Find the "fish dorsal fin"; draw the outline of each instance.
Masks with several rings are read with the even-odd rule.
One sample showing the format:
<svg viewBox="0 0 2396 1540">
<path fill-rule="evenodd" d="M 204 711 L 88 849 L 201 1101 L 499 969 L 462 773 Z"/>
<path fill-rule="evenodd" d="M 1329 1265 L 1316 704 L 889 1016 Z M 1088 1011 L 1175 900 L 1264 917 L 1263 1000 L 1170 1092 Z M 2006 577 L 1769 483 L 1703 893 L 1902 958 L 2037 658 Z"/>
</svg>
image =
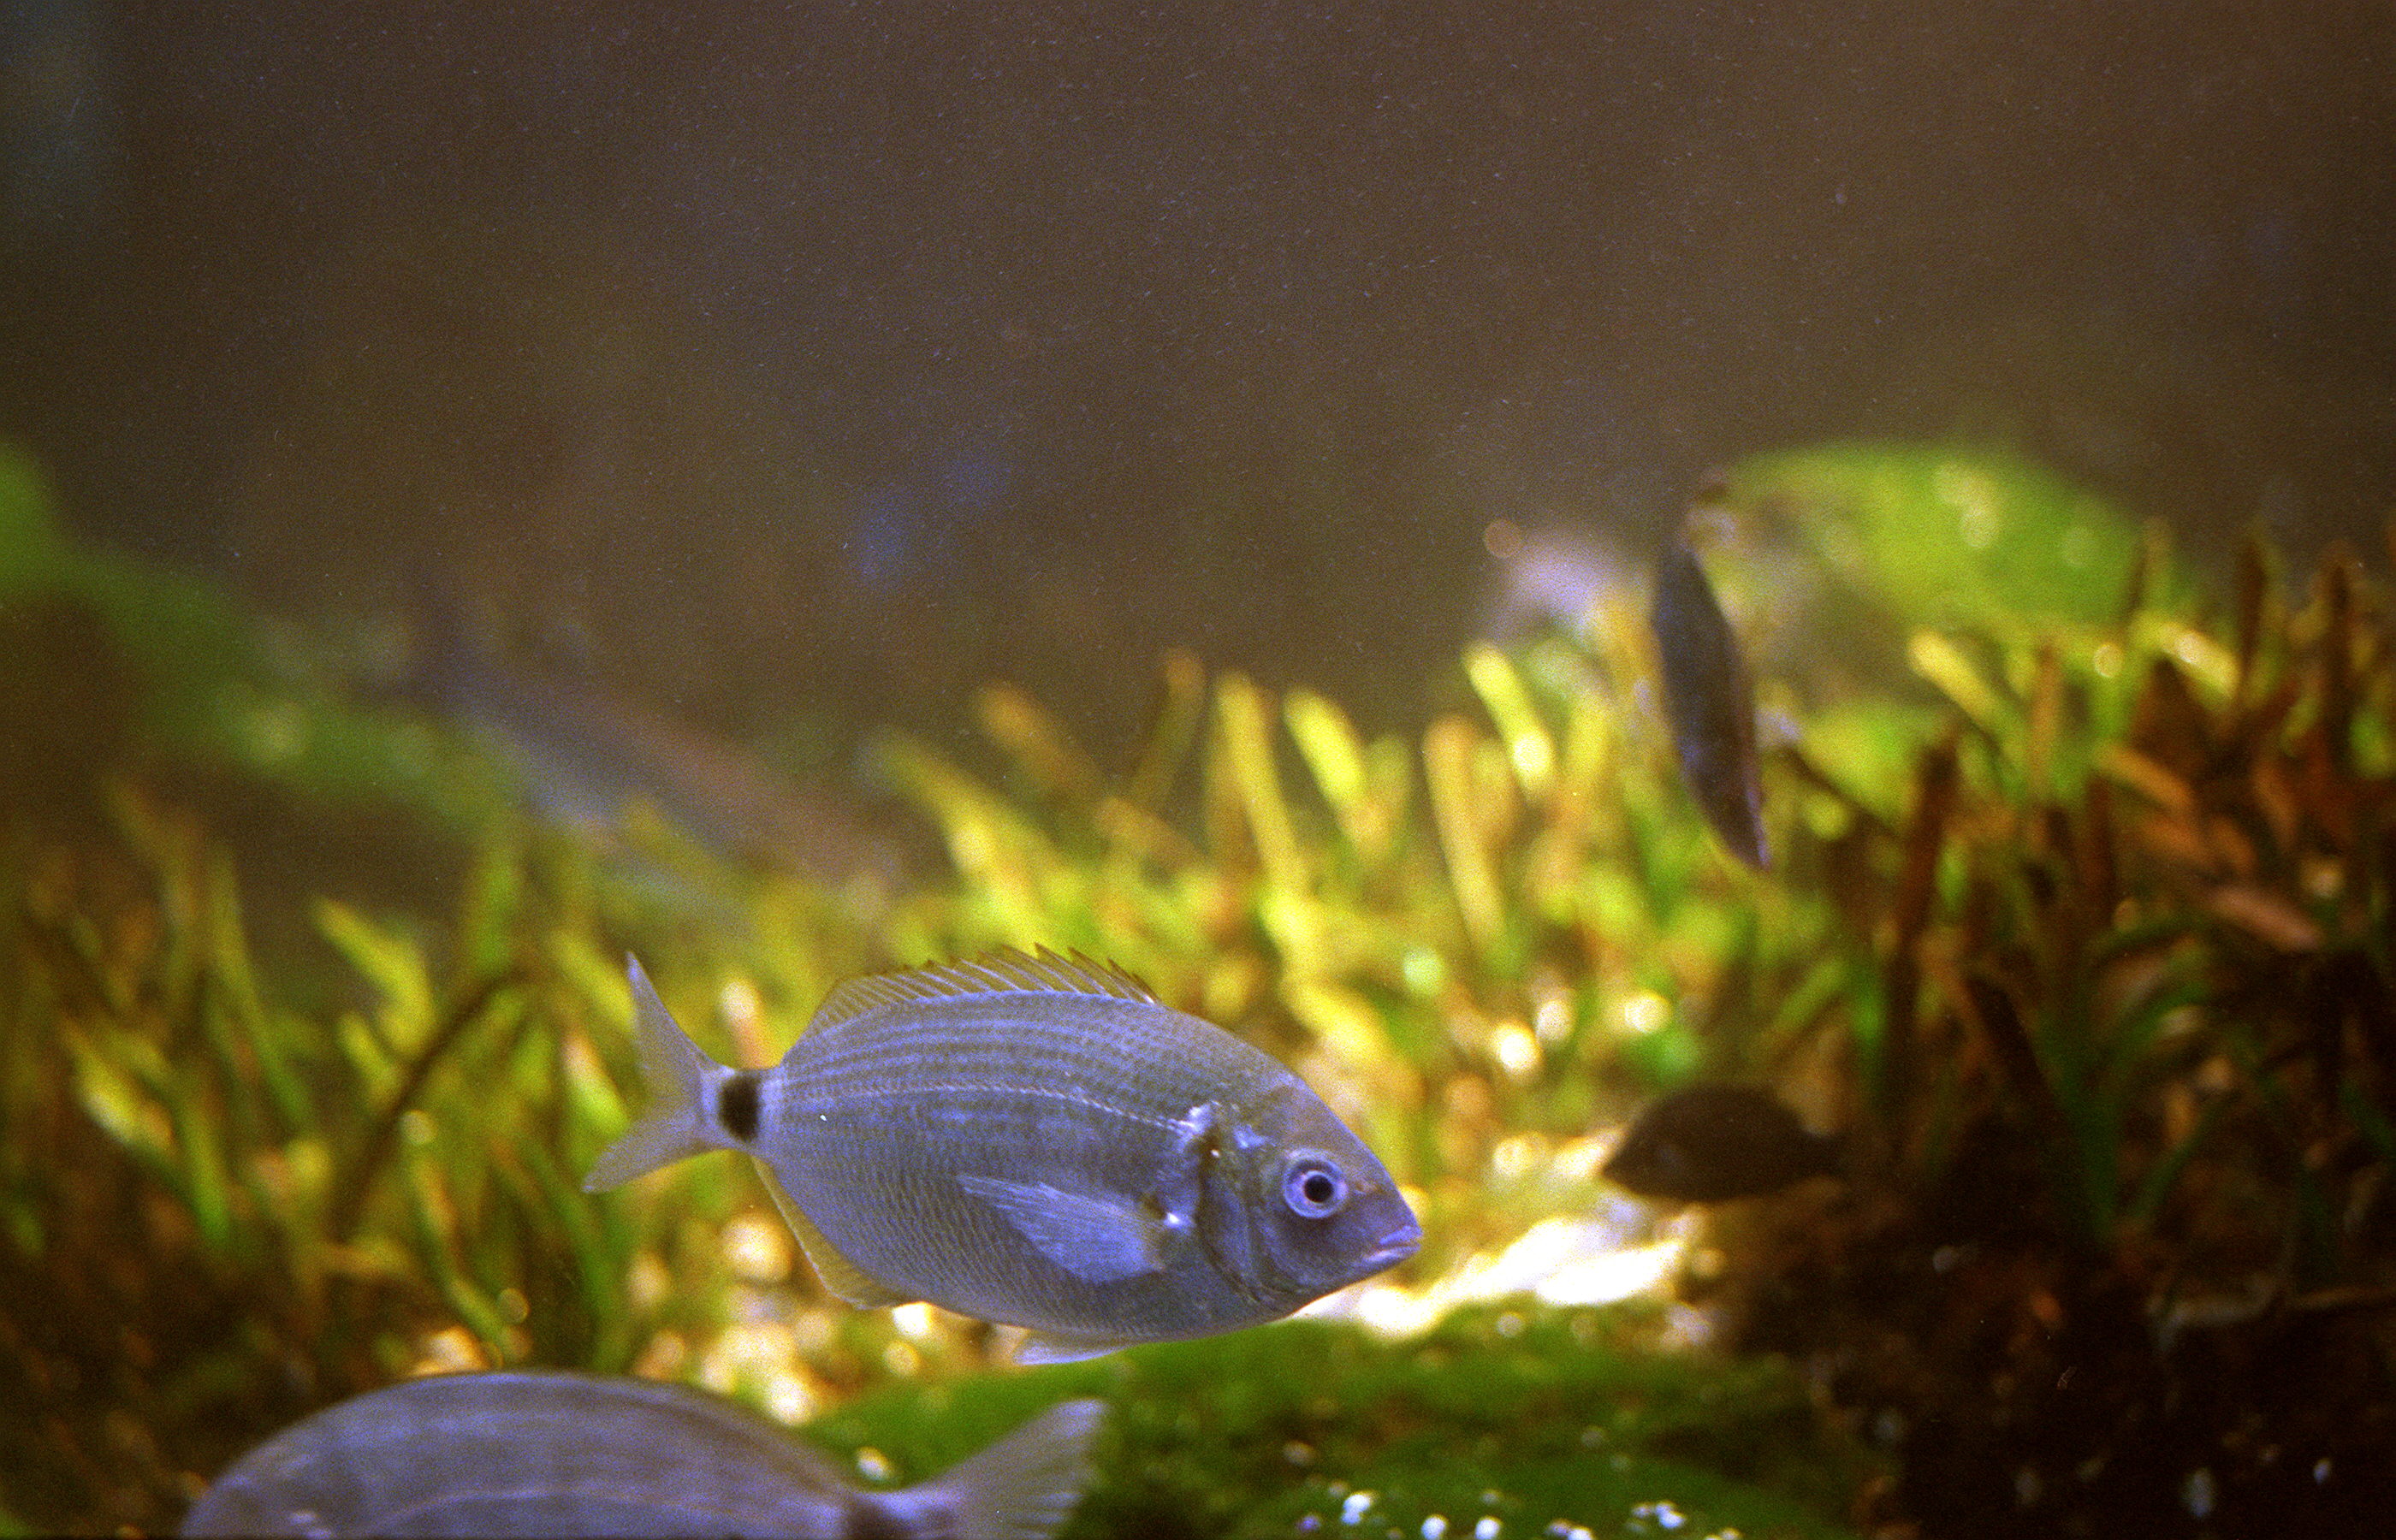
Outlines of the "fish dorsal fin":
<svg viewBox="0 0 2396 1540">
<path fill-rule="evenodd" d="M 1156 1003 L 1156 997 L 1138 978 L 1112 964 L 1096 962 L 1077 952 L 1063 957 L 1044 948 L 1030 956 L 1010 947 L 966 960 L 900 972 L 866 976 L 843 982 L 827 997 L 811 1024 L 812 1030 L 877 1009 L 912 1001 L 1012 994 L 1065 994 Z"/>
</svg>

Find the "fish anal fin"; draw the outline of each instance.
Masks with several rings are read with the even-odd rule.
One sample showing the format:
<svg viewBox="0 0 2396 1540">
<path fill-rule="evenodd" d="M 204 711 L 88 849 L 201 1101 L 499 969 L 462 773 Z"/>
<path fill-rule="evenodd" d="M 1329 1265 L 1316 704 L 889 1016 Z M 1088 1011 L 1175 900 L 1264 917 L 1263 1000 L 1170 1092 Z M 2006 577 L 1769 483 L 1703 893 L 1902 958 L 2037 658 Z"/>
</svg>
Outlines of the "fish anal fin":
<svg viewBox="0 0 2396 1540">
<path fill-rule="evenodd" d="M 1070 1190 L 1045 1184 L 1020 1182 L 965 1173 L 957 1178 L 966 1191 L 992 1205 L 1009 1224 L 1048 1259 L 1073 1276 L 1094 1282 L 1111 1281 L 1157 1270 L 1163 1267 L 1164 1229 L 1158 1211 L 1135 1200 L 1109 1193 Z"/>
<path fill-rule="evenodd" d="M 841 983 L 826 999 L 811 1022 L 811 1030 L 876 1009 L 911 1001 L 1018 994 L 1068 994 L 1155 1003 L 1155 997 L 1143 982 L 1123 969 L 1076 954 L 1060 955 L 1043 949 L 1031 955 L 1010 948 L 974 958 L 900 972 L 867 976 Z"/>
<path fill-rule="evenodd" d="M 914 1297 L 883 1283 L 852 1263 L 826 1239 L 788 1193 L 767 1164 L 758 1160 L 757 1170 L 809 1263 L 826 1288 L 845 1302 L 861 1308 L 878 1308 L 910 1302 Z"/>
</svg>

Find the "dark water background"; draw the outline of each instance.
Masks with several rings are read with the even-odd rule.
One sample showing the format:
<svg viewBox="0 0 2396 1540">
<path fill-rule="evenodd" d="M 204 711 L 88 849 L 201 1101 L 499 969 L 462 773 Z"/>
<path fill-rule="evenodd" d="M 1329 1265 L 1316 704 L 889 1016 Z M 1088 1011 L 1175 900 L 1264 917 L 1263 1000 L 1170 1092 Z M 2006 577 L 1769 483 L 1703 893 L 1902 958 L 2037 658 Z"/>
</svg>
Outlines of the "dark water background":
<svg viewBox="0 0 2396 1540">
<path fill-rule="evenodd" d="M 2396 470 L 2396 9 L 2239 0 L 2163 7 L 1617 4 L 1505 7 L 739 5 L 687 19 L 636 6 L 170 6 L 15 0 L 0 7 L 0 432 L 39 451 L 87 536 L 222 573 L 272 609 L 347 617 L 404 615 L 430 591 L 499 598 L 526 647 L 565 653 L 712 726 L 896 720 L 953 730 L 972 683 L 1012 676 L 1107 743 L 1138 714 L 1159 647 L 1328 688 L 1372 724 L 1401 720 L 1487 606 L 1491 519 L 1653 534 L 1709 465 L 1828 435 L 1957 433 L 2028 446 L 2209 547 L 2256 519 L 2300 551 L 2343 531 L 2376 542 Z"/>
</svg>

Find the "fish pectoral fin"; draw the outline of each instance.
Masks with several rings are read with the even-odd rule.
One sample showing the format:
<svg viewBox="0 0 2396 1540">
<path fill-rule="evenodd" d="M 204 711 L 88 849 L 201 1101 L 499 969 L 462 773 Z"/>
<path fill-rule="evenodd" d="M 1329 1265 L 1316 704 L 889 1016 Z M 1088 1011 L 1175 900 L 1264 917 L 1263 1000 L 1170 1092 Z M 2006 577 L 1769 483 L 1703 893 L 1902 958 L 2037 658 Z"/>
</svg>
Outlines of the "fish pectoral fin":
<svg viewBox="0 0 2396 1540">
<path fill-rule="evenodd" d="M 1089 1281 L 1110 1281 L 1158 1270 L 1164 1266 L 1163 1239 L 1157 1214 L 1133 1198 L 1107 1193 L 1071 1190 L 1045 1184 L 1021 1183 L 967 1173 L 957 1178 L 965 1190 L 990 1203 L 1041 1254 L 1072 1275 Z"/>
<path fill-rule="evenodd" d="M 1013 1361 L 1019 1366 L 1032 1366 L 1085 1361 L 1135 1344 L 1130 1340 L 1088 1338 L 1042 1332 L 1032 1332 L 1017 1347 Z"/>
<path fill-rule="evenodd" d="M 756 1167 L 779 1210 L 799 1242 L 806 1259 L 827 1289 L 846 1303 L 861 1308 L 876 1308 L 911 1302 L 913 1296 L 892 1288 L 864 1272 L 836 1249 L 795 1203 L 766 1163 L 757 1160 Z"/>
</svg>

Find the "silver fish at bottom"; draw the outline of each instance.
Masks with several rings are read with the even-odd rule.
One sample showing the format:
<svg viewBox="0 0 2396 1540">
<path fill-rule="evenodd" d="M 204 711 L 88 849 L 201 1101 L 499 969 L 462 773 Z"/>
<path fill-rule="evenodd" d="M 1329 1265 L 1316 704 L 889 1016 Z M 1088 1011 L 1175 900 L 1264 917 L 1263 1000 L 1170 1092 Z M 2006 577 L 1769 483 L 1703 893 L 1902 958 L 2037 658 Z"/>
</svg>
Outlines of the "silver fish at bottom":
<svg viewBox="0 0 2396 1540">
<path fill-rule="evenodd" d="M 228 1467 L 184 1518 L 181 1535 L 779 1536 L 827 1540 L 872 1535 L 899 1540 L 1045 1540 L 1063 1525 L 1091 1477 L 1087 1448 L 1106 1411 L 1097 1401 L 1065 1401 L 929 1482 L 879 1493 L 854 1487 L 832 1460 L 737 1403 L 685 1387 L 563 1371 L 450 1374 L 413 1380 L 341 1401 L 286 1429 Z"/>
<path fill-rule="evenodd" d="M 1018 1361 L 1066 1361 L 1138 1342 L 1205 1335 L 1267 1322 L 1411 1256 L 1422 1232 L 1387 1170 L 1306 1084 L 1277 1061 L 1208 1023 L 1164 1006 L 1129 975 L 1082 960 L 1003 952 L 966 962 L 853 980 L 834 990 L 779 1066 L 738 1072 L 707 1057 L 669 1016 L 636 962 L 630 964 L 646 1077 L 659 1104 L 600 1157 L 584 1186 L 598 1191 L 705 1149 L 750 1152 L 825 1286 L 860 1308 L 923 1300 L 983 1320 L 1028 1328 Z"/>
</svg>

